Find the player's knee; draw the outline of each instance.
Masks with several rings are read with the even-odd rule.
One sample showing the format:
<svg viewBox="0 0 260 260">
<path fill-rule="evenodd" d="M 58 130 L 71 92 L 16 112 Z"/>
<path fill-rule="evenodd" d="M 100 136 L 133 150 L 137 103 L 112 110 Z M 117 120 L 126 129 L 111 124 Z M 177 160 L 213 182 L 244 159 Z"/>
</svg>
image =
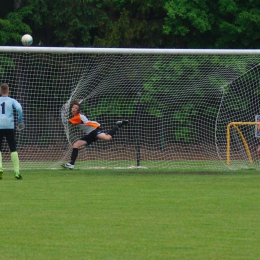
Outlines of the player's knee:
<svg viewBox="0 0 260 260">
<path fill-rule="evenodd" d="M 108 134 L 107 134 L 103 140 L 109 142 L 107 141 L 111 141 L 112 140 L 112 136 Z"/>
<path fill-rule="evenodd" d="M 71 146 L 74 148 L 79 148 L 85 144 L 81 144 L 81 142 L 76 142 Z"/>
</svg>

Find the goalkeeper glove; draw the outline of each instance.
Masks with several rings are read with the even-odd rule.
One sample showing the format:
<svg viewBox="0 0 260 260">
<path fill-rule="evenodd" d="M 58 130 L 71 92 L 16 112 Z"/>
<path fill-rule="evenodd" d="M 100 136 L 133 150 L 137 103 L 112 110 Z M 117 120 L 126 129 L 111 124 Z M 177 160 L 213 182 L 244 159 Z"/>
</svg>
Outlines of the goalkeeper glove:
<svg viewBox="0 0 260 260">
<path fill-rule="evenodd" d="M 18 123 L 18 128 L 17 126 L 18 130 L 18 131 L 22 131 L 25 127 L 25 124 L 23 123 Z"/>
</svg>

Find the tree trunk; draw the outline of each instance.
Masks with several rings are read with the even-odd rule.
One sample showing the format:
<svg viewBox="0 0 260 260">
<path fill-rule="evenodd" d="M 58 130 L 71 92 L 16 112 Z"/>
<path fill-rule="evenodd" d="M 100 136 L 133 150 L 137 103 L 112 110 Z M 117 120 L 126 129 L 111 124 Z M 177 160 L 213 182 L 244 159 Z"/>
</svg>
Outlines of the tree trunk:
<svg viewBox="0 0 260 260">
<path fill-rule="evenodd" d="M 20 8 L 22 0 L 14 0 L 14 11 L 15 11 Z"/>
</svg>

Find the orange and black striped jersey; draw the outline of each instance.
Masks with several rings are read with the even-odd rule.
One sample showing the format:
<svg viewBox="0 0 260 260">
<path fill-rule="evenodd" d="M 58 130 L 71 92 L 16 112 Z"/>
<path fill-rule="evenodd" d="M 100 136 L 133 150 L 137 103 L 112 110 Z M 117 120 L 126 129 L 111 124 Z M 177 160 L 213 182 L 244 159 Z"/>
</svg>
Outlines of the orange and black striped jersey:
<svg viewBox="0 0 260 260">
<path fill-rule="evenodd" d="M 68 120 L 74 125 L 76 125 L 85 132 L 86 136 L 87 135 L 99 127 L 100 127 L 100 124 L 98 122 L 94 121 L 90 121 L 85 115 L 79 113 L 70 119 Z"/>
</svg>

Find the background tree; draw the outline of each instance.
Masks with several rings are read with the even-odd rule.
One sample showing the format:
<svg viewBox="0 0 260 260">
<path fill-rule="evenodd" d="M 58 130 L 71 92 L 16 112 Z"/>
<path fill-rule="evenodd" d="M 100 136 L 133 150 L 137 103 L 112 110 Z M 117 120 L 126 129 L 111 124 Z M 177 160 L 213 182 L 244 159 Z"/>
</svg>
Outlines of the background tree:
<svg viewBox="0 0 260 260">
<path fill-rule="evenodd" d="M 28 3 L 32 10 L 32 15 L 27 18 L 27 22 L 32 28 L 34 39 L 38 42 L 43 42 L 44 45 L 51 46 L 91 46 L 93 41 L 93 30 L 99 26 L 99 23 L 106 19 L 104 12 L 101 8 L 102 6 L 102 1 L 96 0 L 76 0 L 72 1 L 64 0 L 57 1 L 47 0 L 28 0 Z"/>
<path fill-rule="evenodd" d="M 244 1 L 240 0 L 236 1 L 232 0 L 228 1 L 224 0 L 217 1 L 201 0 L 196 1 L 178 0 L 171 0 L 166 2 L 165 7 L 167 11 L 167 15 L 165 18 L 164 33 L 170 35 L 174 35 L 174 46 L 180 48 L 258 48 L 260 45 L 259 41 L 260 37 L 260 34 L 258 29 L 260 24 L 260 1 Z"/>
<path fill-rule="evenodd" d="M 0 45 L 20 45 L 20 36 L 25 33 L 32 33 L 35 45 L 42 41 L 45 46 L 82 46 L 154 48 L 259 48 L 260 42 L 260 34 L 258 29 L 260 24 L 260 1 L 224 0 L 215 1 L 207 0 L 130 0 L 61 0 L 57 1 L 45 0 L 16 0 L 12 1 L 0 0 Z"/>
<path fill-rule="evenodd" d="M 26 33 L 32 33 L 32 30 L 30 29 L 30 25 L 25 22 L 26 17 L 30 15 L 31 11 L 29 7 L 26 7 L 19 11 L 20 12 L 15 11 L 19 4 L 18 1 L 8 1 L 0 0 L 0 44 L 3 45 L 20 45 L 21 34 L 22 35 Z"/>
<path fill-rule="evenodd" d="M 166 13 L 164 8 L 165 0 L 150 0 L 146 1 L 140 0 L 134 0 L 130 1 L 124 0 L 104 0 L 104 5 L 109 22 L 101 26 L 98 33 L 95 37 L 94 46 L 134 47 L 170 47 L 172 42 L 170 35 L 166 35 L 163 31 L 164 17 L 165 19 Z"/>
<path fill-rule="evenodd" d="M 14 0 L 14 11 L 15 11 L 20 8 L 21 4 L 22 4 L 22 0 Z"/>
</svg>

